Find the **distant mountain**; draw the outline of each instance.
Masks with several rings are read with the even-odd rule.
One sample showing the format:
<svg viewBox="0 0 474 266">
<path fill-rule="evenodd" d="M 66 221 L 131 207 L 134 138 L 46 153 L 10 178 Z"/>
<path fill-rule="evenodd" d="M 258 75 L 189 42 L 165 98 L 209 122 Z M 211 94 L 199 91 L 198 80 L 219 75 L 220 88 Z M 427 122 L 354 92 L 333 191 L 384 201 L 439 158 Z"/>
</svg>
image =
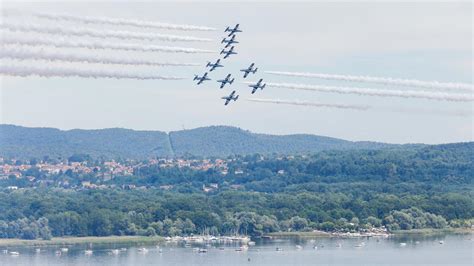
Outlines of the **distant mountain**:
<svg viewBox="0 0 474 266">
<path fill-rule="evenodd" d="M 324 150 L 370 149 L 378 149 L 393 146 L 389 144 L 370 142 L 353 142 L 334 138 L 312 135 L 302 134 L 278 136 L 278 135 L 257 134 L 234 127 L 220 126 L 213 126 L 189 130 L 175 131 L 169 133 L 174 153 L 178 155 L 191 154 L 201 156 L 211 155 L 222 156 L 233 154 L 238 154 L 242 155 L 259 153 L 264 154 L 274 153 L 287 154 L 316 152 Z"/>
<path fill-rule="evenodd" d="M 52 128 L 31 128 L 9 125 L 0 125 L 0 155 L 3 156 L 28 159 L 33 157 L 40 158 L 44 156 L 55 157 L 68 157 L 73 154 L 80 153 L 88 154 L 94 157 L 117 158 L 142 158 L 154 156 L 168 156 L 172 154 L 168 136 L 165 132 L 155 131 L 137 131 L 119 128 L 95 130 L 73 130 L 63 131 Z"/>
<path fill-rule="evenodd" d="M 189 155 L 204 156 L 214 156 L 243 155 L 259 153 L 264 154 L 277 153 L 281 154 L 312 153 L 325 150 L 373 149 L 378 149 L 402 146 L 372 142 L 353 142 L 334 138 L 302 134 L 282 136 L 252 133 L 235 127 L 219 126 L 204 127 L 190 130 L 175 131 L 168 133 L 157 131 L 138 131 L 118 128 L 94 130 L 70 130 L 64 131 L 52 128 L 32 128 L 10 125 L 0 125 L 0 156 L 12 157 L 28 159 L 33 157 L 40 158 L 44 156 L 57 157 L 68 157 L 76 153 L 87 154 L 93 157 L 118 158 L 134 158 L 141 159 L 157 156 L 161 157 Z"/>
</svg>

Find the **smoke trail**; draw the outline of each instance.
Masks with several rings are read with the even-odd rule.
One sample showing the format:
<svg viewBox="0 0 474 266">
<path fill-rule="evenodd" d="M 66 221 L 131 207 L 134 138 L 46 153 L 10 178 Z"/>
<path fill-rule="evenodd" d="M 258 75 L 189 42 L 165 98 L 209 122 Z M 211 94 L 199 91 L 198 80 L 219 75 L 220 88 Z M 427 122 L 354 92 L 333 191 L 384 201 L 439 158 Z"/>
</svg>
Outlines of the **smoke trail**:
<svg viewBox="0 0 474 266">
<path fill-rule="evenodd" d="M 333 108 L 344 109 L 365 110 L 369 109 L 370 107 L 369 106 L 359 105 L 334 104 L 328 103 L 305 102 L 303 101 L 288 101 L 276 99 L 267 99 L 253 98 L 249 98 L 248 101 L 263 103 L 279 104 L 292 105 L 306 106 L 319 107 L 324 107 Z"/>
<path fill-rule="evenodd" d="M 384 107 L 379 107 L 360 105 L 355 105 L 333 104 L 311 102 L 297 101 L 290 101 L 275 99 L 269 99 L 249 98 L 248 101 L 254 102 L 276 104 L 295 105 L 299 106 L 320 107 L 327 107 L 347 109 L 353 109 L 363 111 L 370 109 L 382 110 L 383 111 L 399 113 L 406 113 L 411 115 L 415 114 L 436 115 L 450 116 L 463 117 L 472 116 L 472 113 L 466 110 L 442 110 L 428 109 L 412 107 L 390 107 L 382 106 Z"/>
<path fill-rule="evenodd" d="M 28 76 L 53 77 L 72 77 L 95 78 L 129 79 L 148 80 L 179 80 L 184 78 L 177 77 L 153 75 L 144 75 L 132 74 L 126 71 L 102 70 L 80 69 L 61 67 L 38 67 L 26 66 L 10 65 L 0 64 L 0 75 L 25 77 Z"/>
<path fill-rule="evenodd" d="M 336 93 L 343 94 L 351 94 L 372 96 L 389 97 L 412 98 L 417 98 L 433 100 L 453 101 L 460 102 L 465 102 L 474 101 L 473 95 L 469 94 L 460 94 L 436 92 L 419 91 L 397 90 L 389 90 L 365 88 L 349 87 L 339 87 L 333 86 L 313 85 L 295 84 L 283 83 L 267 83 L 266 82 L 267 86 L 284 88 L 302 90 Z"/>
<path fill-rule="evenodd" d="M 46 19 L 58 21 L 60 20 L 65 21 L 78 22 L 88 24 L 105 24 L 123 26 L 130 26 L 142 28 L 167 29 L 171 30 L 194 31 L 215 31 L 216 29 L 211 27 L 203 26 L 191 25 L 175 24 L 165 23 L 150 21 L 131 19 L 100 17 L 81 16 L 66 14 L 33 13 L 34 16 Z"/>
<path fill-rule="evenodd" d="M 164 46 L 146 45 L 135 43 L 129 43 L 109 42 L 86 40 L 71 40 L 60 38 L 21 38 L 5 35 L 0 40 L 1 43 L 9 44 L 32 45 L 32 46 L 39 45 L 46 45 L 58 47 L 73 48 L 103 49 L 123 50 L 130 51 L 153 52 L 185 53 L 214 53 L 213 51 L 193 48 L 171 47 Z"/>
<path fill-rule="evenodd" d="M 55 52 L 48 52 L 41 48 L 26 48 L 28 49 L 18 47 L 10 48 L 12 47 L 0 46 L 0 58 L 8 58 L 22 60 L 42 60 L 55 61 L 78 62 L 96 63 L 105 64 L 137 65 L 160 66 L 199 66 L 200 64 L 183 63 L 165 62 L 158 62 L 149 60 L 145 60 L 112 56 L 94 55 L 88 55 L 75 53 Z"/>
<path fill-rule="evenodd" d="M 473 113 L 467 110 L 445 110 L 429 109 L 413 107 L 379 107 L 376 109 L 379 109 L 385 111 L 399 113 L 406 113 L 412 115 L 421 115 L 419 114 L 428 115 L 441 115 L 445 116 L 466 117 L 471 116 L 474 114 Z"/>
<path fill-rule="evenodd" d="M 277 75 L 289 76 L 302 77 L 317 78 L 331 80 L 338 80 L 358 82 L 371 83 L 375 83 L 387 85 L 407 86 L 412 87 L 416 87 L 430 89 L 464 90 L 473 92 L 474 88 L 472 84 L 460 83 L 444 83 L 436 81 L 425 81 L 405 79 L 401 79 L 381 77 L 362 76 L 340 75 L 327 74 L 317 73 L 309 73 L 287 72 L 269 71 L 265 71 L 265 73 Z"/>
<path fill-rule="evenodd" d="M 211 41 L 211 39 L 187 36 L 165 35 L 161 34 L 140 32 L 124 31 L 99 30 L 84 28 L 68 28 L 30 25 L 22 25 L 5 23 L 1 23 L 0 27 L 14 32 L 31 32 L 62 35 L 79 36 L 85 36 L 101 38 L 113 38 L 126 39 L 152 40 L 175 41 L 201 41 L 199 42 Z"/>
</svg>

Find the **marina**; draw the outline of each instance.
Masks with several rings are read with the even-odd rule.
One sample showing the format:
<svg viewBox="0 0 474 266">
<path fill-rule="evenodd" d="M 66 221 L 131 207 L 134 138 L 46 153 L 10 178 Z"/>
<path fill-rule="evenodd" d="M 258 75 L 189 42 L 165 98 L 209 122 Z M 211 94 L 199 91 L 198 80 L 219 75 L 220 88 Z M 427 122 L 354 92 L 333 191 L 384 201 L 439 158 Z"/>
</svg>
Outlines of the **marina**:
<svg viewBox="0 0 474 266">
<path fill-rule="evenodd" d="M 429 265 L 472 265 L 472 253 L 473 243 L 471 234 L 425 236 L 421 235 L 412 236 L 347 238 L 326 237 L 315 239 L 287 238 L 254 239 L 255 245 L 244 244 L 234 239 L 225 243 L 217 238 L 206 242 L 200 237 L 176 241 L 169 241 L 151 245 L 129 244 L 124 243 L 116 244 L 95 244 L 91 247 L 86 244 L 70 245 L 67 252 L 61 252 L 65 247 L 44 246 L 38 253 L 36 248 L 31 246 L 5 247 L 0 254 L 0 261 L 6 265 L 54 265 L 58 263 L 70 265 L 217 265 L 293 265 L 333 264 L 348 265 L 416 265 L 420 264 Z M 54 254 L 60 252 L 59 256 Z"/>
</svg>

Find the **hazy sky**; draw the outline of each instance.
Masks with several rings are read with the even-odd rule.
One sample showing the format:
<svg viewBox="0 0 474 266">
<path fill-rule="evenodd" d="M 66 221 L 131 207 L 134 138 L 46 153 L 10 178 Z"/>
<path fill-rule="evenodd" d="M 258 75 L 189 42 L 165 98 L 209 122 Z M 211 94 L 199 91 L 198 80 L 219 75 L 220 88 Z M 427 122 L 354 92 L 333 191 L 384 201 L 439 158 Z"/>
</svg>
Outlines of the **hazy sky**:
<svg viewBox="0 0 474 266">
<path fill-rule="evenodd" d="M 209 26 L 219 28 L 214 32 L 186 32 L 115 27 L 109 26 L 100 28 L 155 32 L 211 38 L 216 40 L 210 43 L 158 42 L 141 42 L 166 46 L 192 47 L 215 50 L 217 54 L 199 54 L 195 55 L 106 51 L 81 49 L 62 49 L 87 54 L 105 54 L 120 57 L 152 58 L 157 60 L 202 63 L 203 67 L 127 67 L 29 61 L 24 63 L 38 66 L 47 65 L 97 69 L 124 69 L 133 73 L 149 73 L 189 77 L 182 81 L 148 81 L 74 78 L 1 77 L 1 122 L 26 126 L 89 129 L 115 127 L 168 131 L 212 125 L 227 125 L 236 126 L 256 132 L 277 134 L 308 133 L 354 140 L 367 140 L 400 143 L 414 142 L 441 143 L 473 140 L 473 104 L 469 103 L 346 95 L 272 88 L 257 92 L 254 97 L 288 100 L 299 100 L 330 103 L 371 105 L 372 109 L 363 111 L 265 104 L 245 101 L 252 96 L 240 77 L 230 88 L 220 90 L 215 80 L 229 73 L 240 75 L 236 71 L 254 61 L 261 71 L 248 79 L 252 81 L 261 77 L 270 82 L 280 82 L 350 86 L 393 89 L 405 88 L 304 78 L 280 77 L 264 74 L 262 70 L 316 72 L 335 74 L 362 75 L 472 83 L 472 3 L 458 3 L 193 3 L 7 3 L 3 2 L 3 8 L 22 10 L 27 13 L 34 11 L 148 20 L 163 22 Z M 196 87 L 191 80 L 194 74 L 204 74 L 204 63 L 217 59 L 225 26 L 240 23 L 244 32 L 237 36 L 240 42 L 236 47 L 238 55 L 225 60 L 226 67 L 210 74 L 212 81 Z M 232 87 L 239 92 L 240 100 L 225 107 L 219 98 L 230 93 Z M 57 24 L 48 21 L 25 17 L 8 20 L 20 23 Z M 92 25 L 60 22 L 62 26 L 96 28 Z M 468 116 L 445 115 L 445 112 L 469 112 Z M 2 60 L 8 64 L 14 61 Z"/>
</svg>

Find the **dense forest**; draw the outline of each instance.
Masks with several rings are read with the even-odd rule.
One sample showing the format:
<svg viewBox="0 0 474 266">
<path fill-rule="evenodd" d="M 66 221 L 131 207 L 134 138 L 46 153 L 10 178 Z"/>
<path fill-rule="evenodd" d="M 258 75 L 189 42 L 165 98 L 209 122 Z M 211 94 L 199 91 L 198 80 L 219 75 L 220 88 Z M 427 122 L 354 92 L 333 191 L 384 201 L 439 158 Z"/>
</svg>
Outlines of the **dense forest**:
<svg viewBox="0 0 474 266">
<path fill-rule="evenodd" d="M 277 153 L 282 154 L 289 154 L 315 152 L 326 150 L 368 149 L 377 149 L 395 146 L 387 144 L 371 142 L 353 142 L 334 138 L 311 135 L 293 135 L 281 136 L 253 133 L 238 128 L 222 126 L 213 126 L 167 133 L 158 131 L 138 131 L 118 128 L 95 130 L 70 130 L 64 131 L 52 128 L 30 128 L 11 125 L 0 125 L 0 156 L 20 159 L 41 158 L 45 156 L 52 158 L 66 158 L 75 153 L 86 153 L 96 158 L 117 159 L 144 159 L 156 156 L 161 157 L 167 157 L 193 155 L 198 156 L 221 156 Z"/>
<path fill-rule="evenodd" d="M 460 143 L 456 144 L 377 150 L 325 151 L 309 155 L 283 156 L 271 156 L 253 155 L 228 157 L 228 174 L 214 169 L 200 171 L 189 168 L 146 166 L 135 169 L 132 176 L 118 176 L 109 180 L 92 180 L 101 184 L 115 185 L 104 189 L 67 189 L 55 187 L 44 188 L 25 185 L 17 190 L 0 189 L 0 237 L 47 238 L 54 236 L 160 235 L 172 236 L 203 233 L 222 234 L 247 234 L 255 236 L 278 231 L 304 231 L 317 229 L 327 231 L 351 231 L 383 226 L 390 230 L 404 230 L 422 228 L 469 227 L 474 216 L 474 205 L 472 200 L 474 164 L 474 143 Z M 59 173 L 53 179 L 82 180 L 91 180 L 88 176 L 77 176 L 73 173 Z M 0 186 L 5 187 L 19 181 L 14 178 L 0 181 Z M 94 160 L 90 155 L 73 160 Z M 202 190 L 212 185 L 213 190 Z M 159 186 L 167 186 L 166 191 Z"/>
</svg>

